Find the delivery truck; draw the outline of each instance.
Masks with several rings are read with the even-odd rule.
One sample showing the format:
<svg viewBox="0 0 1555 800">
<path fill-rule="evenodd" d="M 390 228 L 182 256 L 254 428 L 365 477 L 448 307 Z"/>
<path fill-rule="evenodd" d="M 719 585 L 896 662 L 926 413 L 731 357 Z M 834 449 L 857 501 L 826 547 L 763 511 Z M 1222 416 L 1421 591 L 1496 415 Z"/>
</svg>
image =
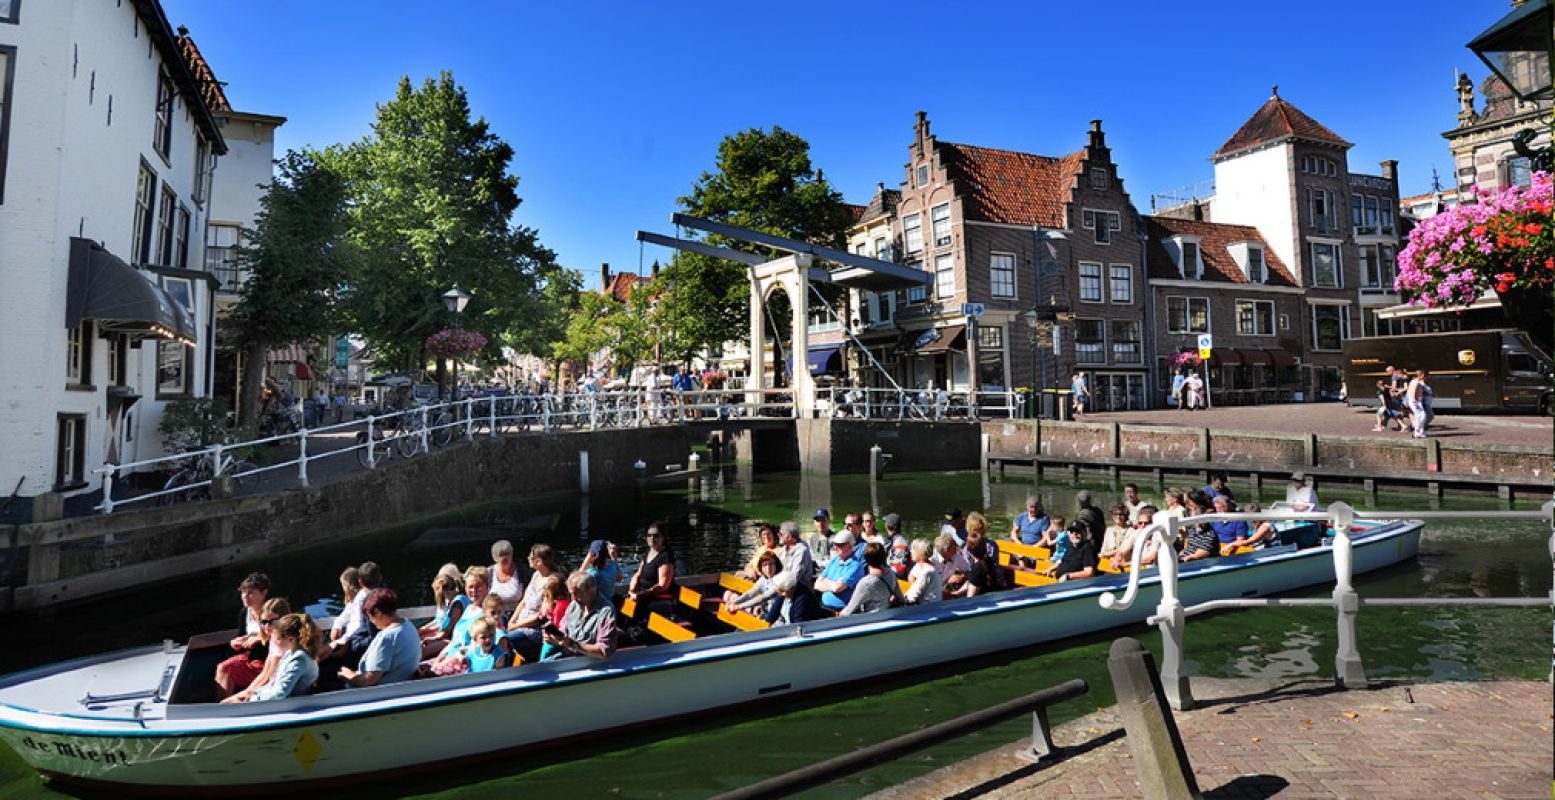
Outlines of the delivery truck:
<svg viewBox="0 0 1555 800">
<path fill-rule="evenodd" d="M 1343 345 L 1344 374 L 1350 404 L 1377 406 L 1376 381 L 1385 378 L 1388 365 L 1410 372 L 1426 370 L 1434 393 L 1433 409 L 1496 412 L 1534 412 L 1550 414 L 1552 398 L 1552 366 L 1550 356 L 1535 346 L 1524 332 L 1507 329 L 1495 329 L 1349 339 Z"/>
</svg>

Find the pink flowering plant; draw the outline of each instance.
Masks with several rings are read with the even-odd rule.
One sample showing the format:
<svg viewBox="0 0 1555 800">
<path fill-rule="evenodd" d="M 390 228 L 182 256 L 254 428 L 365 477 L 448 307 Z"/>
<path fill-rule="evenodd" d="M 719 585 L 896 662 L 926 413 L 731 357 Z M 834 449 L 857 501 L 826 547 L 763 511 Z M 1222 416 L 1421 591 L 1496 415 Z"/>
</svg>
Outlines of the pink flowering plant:
<svg viewBox="0 0 1555 800">
<path fill-rule="evenodd" d="M 460 328 L 446 328 L 428 336 L 424 343 L 426 350 L 439 358 L 463 358 L 483 350 L 489 342 L 481 333 Z"/>
<path fill-rule="evenodd" d="M 1425 220 L 1409 234 L 1409 243 L 1400 254 L 1395 288 L 1411 303 L 1428 307 L 1467 306 L 1492 289 L 1502 293 L 1515 289 L 1550 290 L 1555 276 L 1555 234 L 1552 230 L 1552 182 L 1550 173 L 1538 172 L 1528 187 L 1511 187 L 1498 194 L 1481 190 L 1476 204 L 1462 204 Z"/>
<path fill-rule="evenodd" d="M 1174 370 L 1185 366 L 1190 367 L 1198 367 L 1202 362 L 1197 352 L 1189 350 L 1183 350 L 1173 355 L 1169 360 L 1169 365 Z"/>
</svg>

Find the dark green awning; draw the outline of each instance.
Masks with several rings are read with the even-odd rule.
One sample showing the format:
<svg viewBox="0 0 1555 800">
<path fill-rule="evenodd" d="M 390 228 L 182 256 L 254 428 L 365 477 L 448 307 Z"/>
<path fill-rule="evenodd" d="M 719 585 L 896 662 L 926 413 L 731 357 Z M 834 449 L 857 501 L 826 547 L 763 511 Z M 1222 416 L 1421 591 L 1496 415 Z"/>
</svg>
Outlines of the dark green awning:
<svg viewBox="0 0 1555 800">
<path fill-rule="evenodd" d="M 73 237 L 70 244 L 69 281 L 66 308 L 66 327 L 74 327 L 84 320 L 93 320 L 104 330 L 139 337 L 162 338 L 193 345 L 198 333 L 191 315 L 143 272 L 132 267 L 91 240 Z"/>
</svg>

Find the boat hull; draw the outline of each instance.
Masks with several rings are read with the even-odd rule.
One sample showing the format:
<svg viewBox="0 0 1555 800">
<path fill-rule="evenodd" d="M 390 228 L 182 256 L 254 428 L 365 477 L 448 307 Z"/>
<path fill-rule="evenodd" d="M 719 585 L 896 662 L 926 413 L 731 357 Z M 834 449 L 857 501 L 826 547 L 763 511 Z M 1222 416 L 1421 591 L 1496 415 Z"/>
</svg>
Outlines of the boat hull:
<svg viewBox="0 0 1555 800">
<path fill-rule="evenodd" d="M 397 771 L 429 769 L 558 743 L 648 723 L 807 692 L 859 680 L 1137 623 L 1156 610 L 1160 584 L 1147 577 L 1134 604 L 1125 611 L 1103 610 L 1096 600 L 1103 591 L 1123 589 L 1118 578 L 1001 593 L 958 601 L 623 651 L 607 662 L 590 663 L 575 659 L 530 666 L 521 670 L 427 681 L 236 707 L 170 707 L 162 719 L 102 719 L 31 712 L 11 702 L 0 704 L 0 738 L 40 773 L 62 780 L 158 794 L 223 787 L 264 792 L 280 787 L 382 779 Z M 1273 594 L 1333 581 L 1332 550 L 1318 548 L 1262 557 L 1255 553 L 1184 570 L 1179 590 L 1185 605 L 1220 598 Z M 1403 523 L 1393 532 L 1358 541 L 1353 552 L 1356 573 L 1379 569 L 1415 556 L 1421 524 Z M 467 730 L 472 716 L 504 723 L 482 726 L 480 737 L 447 736 L 439 732 Z M 16 677 L 0 680 L 0 697 Z"/>
</svg>

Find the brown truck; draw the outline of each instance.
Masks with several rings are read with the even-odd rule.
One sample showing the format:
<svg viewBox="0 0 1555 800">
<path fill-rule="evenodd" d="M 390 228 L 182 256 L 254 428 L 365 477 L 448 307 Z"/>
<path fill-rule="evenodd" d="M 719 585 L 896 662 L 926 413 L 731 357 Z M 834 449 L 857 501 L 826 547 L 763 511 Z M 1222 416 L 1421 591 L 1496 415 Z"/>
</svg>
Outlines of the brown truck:
<svg viewBox="0 0 1555 800">
<path fill-rule="evenodd" d="M 1429 372 L 1435 410 L 1550 413 L 1552 397 L 1552 366 L 1550 357 L 1533 344 L 1525 332 L 1507 329 L 1496 329 L 1349 339 L 1344 343 L 1343 354 L 1346 385 L 1351 405 L 1376 405 L 1375 382 L 1386 377 L 1387 365 L 1411 372 L 1422 369 Z"/>
</svg>

